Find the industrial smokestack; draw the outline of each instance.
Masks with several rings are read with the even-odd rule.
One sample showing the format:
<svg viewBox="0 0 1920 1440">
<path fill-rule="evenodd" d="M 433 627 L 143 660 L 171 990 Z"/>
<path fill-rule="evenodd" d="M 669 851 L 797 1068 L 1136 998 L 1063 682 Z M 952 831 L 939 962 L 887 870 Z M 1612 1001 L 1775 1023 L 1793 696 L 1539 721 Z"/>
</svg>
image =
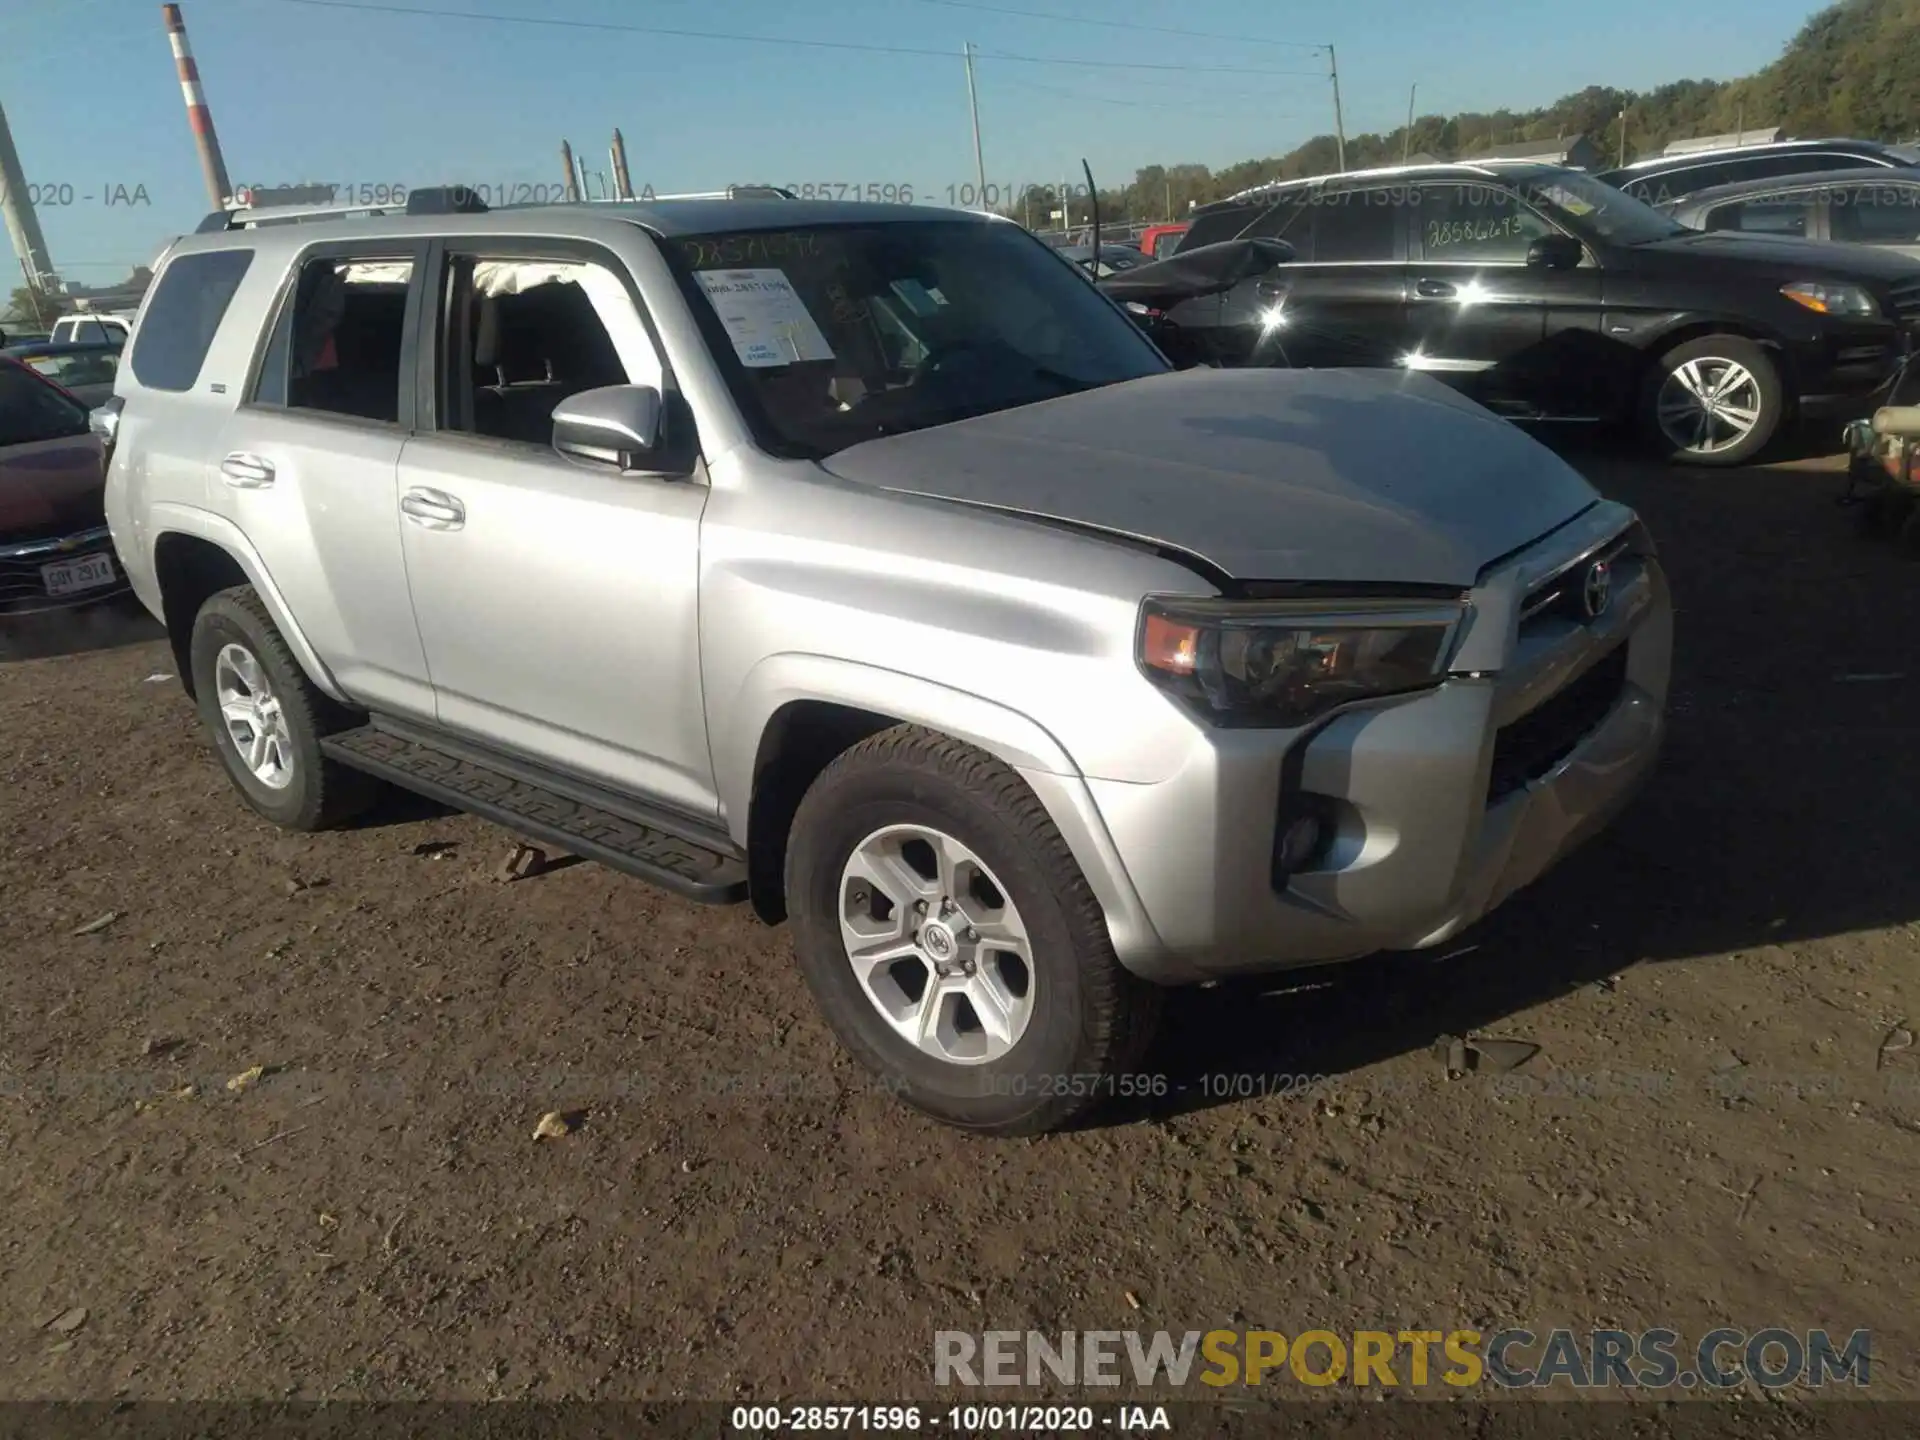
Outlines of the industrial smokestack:
<svg viewBox="0 0 1920 1440">
<path fill-rule="evenodd" d="M 51 294 L 57 284 L 45 240 L 30 202 L 28 189 L 4 113 L 0 109 L 0 212 L 14 250 L 20 261 L 29 287 L 38 294 Z"/>
<path fill-rule="evenodd" d="M 566 176 L 565 193 L 567 201 L 577 203 L 581 198 L 579 183 L 579 178 L 570 144 L 563 140 L 561 148 L 561 155 Z"/>
<path fill-rule="evenodd" d="M 163 15 L 187 110 L 213 208 L 217 210 L 226 208 L 231 198 L 230 185 L 209 111 L 201 88 L 196 64 L 189 47 L 179 5 L 164 4 Z"/>
<path fill-rule="evenodd" d="M 612 135 L 611 157 L 615 194 L 618 199 L 631 201 L 634 197 L 631 185 L 624 142 L 620 131 L 616 128 Z"/>
</svg>

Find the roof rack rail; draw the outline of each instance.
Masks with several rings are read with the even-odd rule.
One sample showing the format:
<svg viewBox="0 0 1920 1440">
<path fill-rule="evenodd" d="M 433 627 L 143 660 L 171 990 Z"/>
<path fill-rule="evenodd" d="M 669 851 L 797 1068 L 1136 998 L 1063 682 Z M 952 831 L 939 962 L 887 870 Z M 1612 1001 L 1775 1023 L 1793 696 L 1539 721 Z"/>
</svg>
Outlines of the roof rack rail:
<svg viewBox="0 0 1920 1440">
<path fill-rule="evenodd" d="M 642 203 L 671 200 L 796 199 L 800 198 L 793 190 L 777 186 L 754 184 L 733 184 L 720 190 L 699 192 L 656 193 L 642 198 Z"/>
<path fill-rule="evenodd" d="M 195 233 L 217 233 L 238 229 L 360 215 L 378 216 L 397 211 L 409 216 L 487 213 L 489 209 L 476 190 L 463 186 L 418 188 L 408 193 L 404 205 L 331 202 L 331 187 L 320 186 L 275 192 L 258 192 L 247 197 L 247 202 L 208 214 L 198 226 Z M 256 204 L 263 195 L 284 203 Z M 322 202 L 312 197 L 321 195 L 330 197 Z"/>
</svg>

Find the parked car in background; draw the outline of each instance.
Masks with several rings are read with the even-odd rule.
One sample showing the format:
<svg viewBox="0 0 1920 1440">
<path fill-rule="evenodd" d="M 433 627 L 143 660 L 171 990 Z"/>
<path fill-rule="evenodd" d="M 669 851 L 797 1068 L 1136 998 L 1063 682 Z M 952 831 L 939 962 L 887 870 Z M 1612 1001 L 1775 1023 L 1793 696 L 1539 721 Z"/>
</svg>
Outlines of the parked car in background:
<svg viewBox="0 0 1920 1440">
<path fill-rule="evenodd" d="M 11 357 L 0 356 L 0 614 L 12 615 L 92 601 L 126 589 L 113 552 L 103 510 L 104 469 L 101 441 L 89 431 L 88 407 L 53 382 Z"/>
<path fill-rule="evenodd" d="M 1653 205 L 1667 205 L 1720 185 L 1816 172 L 1876 168 L 1900 171 L 1920 166 L 1920 148 L 1867 140 L 1834 139 L 1830 140 L 1792 140 L 1652 157 L 1617 169 L 1600 172 L 1596 178 Z"/>
<path fill-rule="evenodd" d="M 1167 258 L 1175 252 L 1190 227 L 1189 222 L 1180 222 L 1146 227 L 1138 239 L 1138 247 L 1143 253 L 1156 260 Z"/>
<path fill-rule="evenodd" d="M 90 408 L 98 405 L 113 393 L 114 378 L 122 351 L 120 344 L 70 344 L 43 343 L 11 345 L 1 352 L 60 385 Z"/>
<path fill-rule="evenodd" d="M 125 346 L 135 318 L 132 313 L 103 313 L 78 314 L 62 317 L 56 321 L 48 338 L 55 344 L 113 344 Z"/>
<path fill-rule="evenodd" d="M 1792 416 L 1850 418 L 1871 412 L 1890 384 L 1920 317 L 1920 262 L 1870 249 L 1733 233 L 1699 234 L 1586 173 L 1529 162 L 1414 166 L 1264 186 L 1200 210 L 1181 251 L 1234 236 L 1270 236 L 1292 242 L 1299 258 L 1286 267 L 1284 307 L 1261 291 L 1273 278 L 1252 277 L 1221 297 L 1216 327 L 1225 363 L 1244 363 L 1257 351 L 1289 365 L 1387 367 L 1432 373 L 1512 420 L 1635 424 L 1661 453 L 1690 464 L 1735 465 L 1751 459 Z"/>
<path fill-rule="evenodd" d="M 1800 174 L 1775 180 L 1756 180 L 1714 187 L 1662 208 L 1678 222 L 1698 231 L 1728 231 L 1870 245 L 1920 259 L 1920 169 L 1907 172 L 1878 168 Z"/>
<path fill-rule="evenodd" d="M 1094 249 L 1090 244 L 1058 247 L 1058 253 L 1098 279 L 1118 274 L 1150 262 L 1150 257 L 1141 251 L 1121 243 L 1103 242 L 1099 248 L 1099 261 L 1097 274 L 1094 269 Z"/>
</svg>

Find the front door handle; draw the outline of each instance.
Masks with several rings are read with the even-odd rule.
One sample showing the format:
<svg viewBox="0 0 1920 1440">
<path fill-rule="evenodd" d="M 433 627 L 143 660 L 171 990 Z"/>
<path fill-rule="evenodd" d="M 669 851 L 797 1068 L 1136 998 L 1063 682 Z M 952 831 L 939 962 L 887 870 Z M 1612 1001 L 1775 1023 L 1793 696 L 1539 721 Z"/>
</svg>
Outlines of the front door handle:
<svg viewBox="0 0 1920 1440">
<path fill-rule="evenodd" d="M 275 477 L 275 468 L 270 461 L 248 452 L 232 452 L 223 459 L 220 468 L 225 483 L 235 488 L 257 489 L 271 487 Z"/>
<path fill-rule="evenodd" d="M 1287 282 L 1263 279 L 1255 282 L 1255 292 L 1262 300 L 1284 300 L 1290 292 L 1290 286 Z"/>
<path fill-rule="evenodd" d="M 400 503 L 401 512 L 414 523 L 426 529 L 439 530 L 459 529 L 463 524 L 465 517 L 464 506 L 456 498 L 441 491 L 420 487 L 407 491 Z"/>
<path fill-rule="evenodd" d="M 1416 282 L 1416 293 L 1423 298 L 1451 298 L 1457 295 L 1456 285 L 1446 281 L 1430 279 L 1422 279 Z"/>
</svg>

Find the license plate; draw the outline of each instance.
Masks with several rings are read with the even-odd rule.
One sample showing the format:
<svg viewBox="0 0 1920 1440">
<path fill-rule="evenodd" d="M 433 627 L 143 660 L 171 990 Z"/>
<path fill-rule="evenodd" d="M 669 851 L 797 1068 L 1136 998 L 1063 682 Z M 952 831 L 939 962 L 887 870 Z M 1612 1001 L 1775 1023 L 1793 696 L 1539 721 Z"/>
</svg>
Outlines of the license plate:
<svg viewBox="0 0 1920 1440">
<path fill-rule="evenodd" d="M 102 587 L 113 584 L 117 578 L 111 557 L 105 554 L 94 554 L 40 567 L 45 591 L 50 596 L 59 596 Z"/>
</svg>

